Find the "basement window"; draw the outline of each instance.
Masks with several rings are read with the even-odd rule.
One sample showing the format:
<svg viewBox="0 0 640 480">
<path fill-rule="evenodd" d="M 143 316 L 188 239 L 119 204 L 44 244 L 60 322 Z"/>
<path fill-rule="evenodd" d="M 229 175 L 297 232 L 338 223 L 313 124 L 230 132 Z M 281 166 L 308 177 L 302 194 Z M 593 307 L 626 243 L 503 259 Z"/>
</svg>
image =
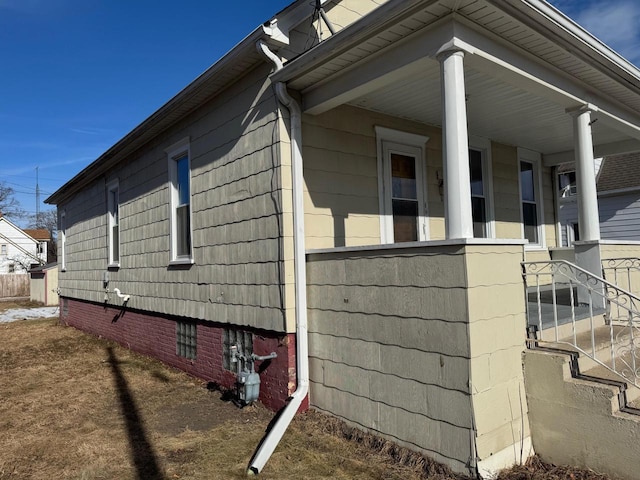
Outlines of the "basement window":
<svg viewBox="0 0 640 480">
<path fill-rule="evenodd" d="M 176 353 L 177 355 L 188 359 L 195 360 L 197 352 L 197 326 L 195 323 L 187 322 L 176 322 Z"/>
<path fill-rule="evenodd" d="M 237 330 L 225 327 L 223 337 L 224 344 L 223 347 L 223 366 L 225 370 L 236 372 L 237 370 L 236 364 L 232 360 L 231 347 L 236 346 L 238 355 L 248 358 L 253 352 L 253 337 L 252 333 L 245 331 Z"/>
</svg>

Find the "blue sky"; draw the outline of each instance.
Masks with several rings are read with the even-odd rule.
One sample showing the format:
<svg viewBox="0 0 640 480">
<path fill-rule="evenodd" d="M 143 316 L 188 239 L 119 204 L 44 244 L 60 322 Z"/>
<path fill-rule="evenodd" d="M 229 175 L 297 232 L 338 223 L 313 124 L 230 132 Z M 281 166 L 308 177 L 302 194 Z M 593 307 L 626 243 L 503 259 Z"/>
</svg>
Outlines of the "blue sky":
<svg viewBox="0 0 640 480">
<path fill-rule="evenodd" d="M 29 212 L 35 212 L 36 167 L 39 167 L 40 187 L 43 200 L 152 113 L 237 43 L 258 25 L 289 4 L 289 0 L 250 0 L 229 2 L 216 0 L 185 0 L 181 2 L 160 0 L 0 0 L 0 58 L 3 64 L 0 79 L 0 179 L 13 187 L 23 208 Z M 555 5 L 636 64 L 640 64 L 640 1 L 630 0 L 553 0 Z"/>
</svg>

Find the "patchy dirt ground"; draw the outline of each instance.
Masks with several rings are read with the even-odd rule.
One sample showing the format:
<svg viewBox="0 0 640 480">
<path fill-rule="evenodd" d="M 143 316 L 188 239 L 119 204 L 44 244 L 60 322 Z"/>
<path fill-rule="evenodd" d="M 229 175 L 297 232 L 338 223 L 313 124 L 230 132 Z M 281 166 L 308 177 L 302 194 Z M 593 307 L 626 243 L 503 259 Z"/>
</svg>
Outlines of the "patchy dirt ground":
<svg viewBox="0 0 640 480">
<path fill-rule="evenodd" d="M 169 480 L 174 479 L 246 479 L 246 468 L 273 415 L 259 405 L 239 409 L 223 399 L 221 392 L 209 388 L 203 383 L 153 360 L 135 354 L 119 346 L 58 325 L 51 319 L 0 324 L 0 480 L 61 478 L 82 480 L 111 479 Z M 311 412 L 296 418 L 260 477 L 266 479 L 315 479 L 460 480 L 445 468 L 413 453 L 377 438 L 363 434 L 321 414 Z M 500 480 L 607 480 L 592 472 L 548 466 L 534 459 L 531 464 L 500 475 Z"/>
</svg>

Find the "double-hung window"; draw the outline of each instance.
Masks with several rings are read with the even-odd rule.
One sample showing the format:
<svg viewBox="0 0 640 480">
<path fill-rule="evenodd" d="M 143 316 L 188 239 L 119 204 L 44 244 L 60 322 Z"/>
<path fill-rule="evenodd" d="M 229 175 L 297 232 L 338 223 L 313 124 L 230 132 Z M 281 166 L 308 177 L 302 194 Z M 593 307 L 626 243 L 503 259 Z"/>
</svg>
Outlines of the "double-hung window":
<svg viewBox="0 0 640 480">
<path fill-rule="evenodd" d="M 470 146 L 469 151 L 469 164 L 472 210 L 473 230 L 474 238 L 490 238 L 494 237 L 493 219 L 492 190 L 490 156 L 490 143 L 487 139 L 472 137 L 469 142 Z"/>
<path fill-rule="evenodd" d="M 540 186 L 540 175 L 539 170 L 540 156 L 534 152 L 522 149 L 518 149 L 519 169 L 519 180 L 521 203 L 521 213 L 523 233 L 523 237 L 529 241 L 529 244 L 540 247 L 544 245 L 543 226 L 542 198 Z"/>
<path fill-rule="evenodd" d="M 119 185 L 117 180 L 107 184 L 107 203 L 108 243 L 108 267 L 118 267 L 120 260 L 120 250 L 119 207 Z"/>
<path fill-rule="evenodd" d="M 381 127 L 376 127 L 378 146 L 378 170 L 381 219 L 381 243 L 395 243 L 427 240 L 426 204 L 426 195 L 423 169 L 424 165 L 424 150 L 428 137 L 393 130 Z"/>
<path fill-rule="evenodd" d="M 66 211 L 62 210 L 60 213 L 59 230 L 60 251 L 61 263 L 60 261 L 61 270 L 64 271 L 66 270 Z"/>
<path fill-rule="evenodd" d="M 191 175 L 189 139 L 185 138 L 167 149 L 170 193 L 171 249 L 171 263 L 193 263 L 191 221 Z"/>
</svg>

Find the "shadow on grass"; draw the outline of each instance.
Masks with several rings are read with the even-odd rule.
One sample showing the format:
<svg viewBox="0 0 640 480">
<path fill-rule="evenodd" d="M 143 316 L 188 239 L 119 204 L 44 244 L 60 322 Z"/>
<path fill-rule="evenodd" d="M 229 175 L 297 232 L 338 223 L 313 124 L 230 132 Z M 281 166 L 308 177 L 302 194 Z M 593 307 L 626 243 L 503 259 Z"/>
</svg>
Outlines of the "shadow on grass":
<svg viewBox="0 0 640 480">
<path fill-rule="evenodd" d="M 131 455 L 136 471 L 138 480 L 164 480 L 155 453 L 146 433 L 143 420 L 140 416 L 134 399 L 131 393 L 127 382 L 119 366 L 119 362 L 114 353 L 112 347 L 107 347 L 107 352 L 109 357 L 109 361 L 115 381 L 122 414 L 125 419 Z"/>
</svg>

